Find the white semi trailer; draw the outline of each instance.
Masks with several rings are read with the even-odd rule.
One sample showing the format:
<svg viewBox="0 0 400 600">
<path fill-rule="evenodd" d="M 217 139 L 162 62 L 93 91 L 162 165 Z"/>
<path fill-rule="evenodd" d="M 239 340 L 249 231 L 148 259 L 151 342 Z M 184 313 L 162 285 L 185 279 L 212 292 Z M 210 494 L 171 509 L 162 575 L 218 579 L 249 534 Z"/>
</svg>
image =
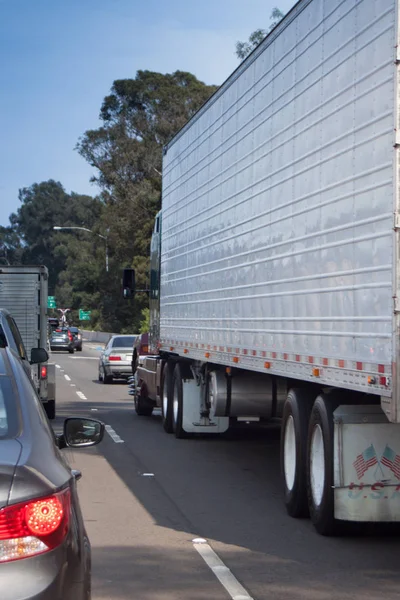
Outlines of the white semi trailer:
<svg viewBox="0 0 400 600">
<path fill-rule="evenodd" d="M 156 220 L 151 249 L 151 354 L 137 370 L 136 407 L 138 414 L 151 414 L 154 405 L 162 407 L 164 429 L 180 438 L 196 433 L 225 432 L 232 419 L 282 417 L 281 468 L 284 500 L 289 514 L 296 517 L 309 513 L 317 530 L 324 535 L 334 533 L 338 521 L 400 521 L 400 284 L 399 261 L 400 197 L 399 177 L 400 83 L 399 0 L 300 0 L 297 4 L 164 149 L 162 209 Z M 124 296 L 134 293 L 133 272 L 124 271 Z"/>
</svg>

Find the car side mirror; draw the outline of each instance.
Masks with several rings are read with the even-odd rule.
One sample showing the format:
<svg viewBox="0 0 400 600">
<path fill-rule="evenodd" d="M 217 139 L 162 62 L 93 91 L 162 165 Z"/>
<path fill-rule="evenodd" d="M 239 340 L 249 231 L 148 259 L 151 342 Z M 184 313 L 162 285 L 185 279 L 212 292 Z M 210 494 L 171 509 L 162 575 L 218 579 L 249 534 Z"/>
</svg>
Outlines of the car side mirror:
<svg viewBox="0 0 400 600">
<path fill-rule="evenodd" d="M 123 269 L 123 278 L 122 282 L 123 294 L 124 299 L 132 298 L 135 294 L 135 270 L 130 268 Z"/>
<path fill-rule="evenodd" d="M 63 434 L 59 440 L 59 448 L 68 447 L 75 448 L 93 446 L 99 444 L 103 439 L 105 428 L 104 424 L 100 421 L 93 419 L 72 417 L 66 419 L 64 422 Z"/>
<path fill-rule="evenodd" d="M 38 364 L 43 363 L 48 361 L 49 357 L 48 352 L 43 348 L 33 348 L 32 347 L 31 352 L 30 364 Z"/>
</svg>

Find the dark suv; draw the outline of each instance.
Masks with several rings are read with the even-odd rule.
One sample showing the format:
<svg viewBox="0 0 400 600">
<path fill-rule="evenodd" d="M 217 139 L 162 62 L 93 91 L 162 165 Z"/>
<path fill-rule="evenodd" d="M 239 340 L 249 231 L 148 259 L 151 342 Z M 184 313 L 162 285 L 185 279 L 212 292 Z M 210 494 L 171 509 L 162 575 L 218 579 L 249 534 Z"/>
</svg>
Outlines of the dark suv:
<svg viewBox="0 0 400 600">
<path fill-rule="evenodd" d="M 135 374 L 139 363 L 139 357 L 145 355 L 149 354 L 149 333 L 143 333 L 137 337 L 133 345 L 133 349 L 131 365 L 133 375 Z"/>
<path fill-rule="evenodd" d="M 82 351 L 83 344 L 82 335 L 82 334 L 78 327 L 72 326 L 70 326 L 69 329 L 74 337 L 75 345 L 77 351 Z"/>
</svg>

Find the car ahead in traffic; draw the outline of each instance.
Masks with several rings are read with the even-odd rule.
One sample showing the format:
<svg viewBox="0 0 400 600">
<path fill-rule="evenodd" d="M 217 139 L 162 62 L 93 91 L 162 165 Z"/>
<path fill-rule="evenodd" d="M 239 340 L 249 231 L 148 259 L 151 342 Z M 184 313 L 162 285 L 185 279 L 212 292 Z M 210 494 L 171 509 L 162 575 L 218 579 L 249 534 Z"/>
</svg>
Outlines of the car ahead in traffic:
<svg viewBox="0 0 400 600">
<path fill-rule="evenodd" d="M 24 345 L 20 332 L 12 315 L 5 309 L 0 309 L 0 348 L 9 347 L 12 352 L 19 358 L 30 380 L 34 383 L 32 372 L 31 365 L 48 362 L 48 354 L 46 350 L 41 348 L 32 348 L 31 350 L 30 359 L 28 359 L 28 354 Z"/>
<path fill-rule="evenodd" d="M 56 410 L 55 398 L 49 398 L 48 391 L 50 388 L 50 381 L 55 386 L 55 380 L 53 377 L 49 378 L 49 374 L 47 362 L 49 357 L 47 350 L 42 348 L 32 348 L 30 352 L 30 357 L 28 360 L 28 355 L 23 342 L 21 334 L 15 321 L 11 314 L 5 309 L 0 309 L 0 347 L 9 347 L 11 351 L 20 361 L 34 387 L 40 392 L 43 386 L 46 391 L 46 400 L 43 399 L 44 404 L 47 415 L 51 419 L 55 418 Z M 33 364 L 40 366 L 36 372 L 32 369 Z"/>
<path fill-rule="evenodd" d="M 78 327 L 73 326 L 69 326 L 70 331 L 74 337 L 75 347 L 77 351 L 82 351 L 83 345 L 83 337 L 81 332 Z"/>
<path fill-rule="evenodd" d="M 50 347 L 51 351 L 55 351 L 60 350 L 67 351 L 72 354 L 75 352 L 75 340 L 73 335 L 69 327 L 59 327 L 53 331 L 50 337 L 49 342 Z"/>
<path fill-rule="evenodd" d="M 133 345 L 133 351 L 131 363 L 131 369 L 132 375 L 135 375 L 138 366 L 140 362 L 140 358 L 149 354 L 149 333 L 146 332 L 139 335 L 136 338 Z"/>
<path fill-rule="evenodd" d="M 115 379 L 127 379 L 132 373 L 132 358 L 133 346 L 138 336 L 136 335 L 114 335 L 109 340 L 104 349 L 100 355 L 99 360 L 98 379 L 105 384 L 111 383 Z"/>
<path fill-rule="evenodd" d="M 93 446 L 102 440 L 104 433 L 104 424 L 99 421 L 83 418 L 68 418 L 64 422 L 62 435 L 55 436 L 47 418 L 43 407 L 20 361 L 8 348 L 0 349 L 0 596 L 2 600 L 91 600 L 91 553 L 90 544 L 85 528 L 77 494 L 77 483 L 80 473 L 71 469 L 62 455 L 61 449 L 67 447 L 75 448 Z"/>
</svg>

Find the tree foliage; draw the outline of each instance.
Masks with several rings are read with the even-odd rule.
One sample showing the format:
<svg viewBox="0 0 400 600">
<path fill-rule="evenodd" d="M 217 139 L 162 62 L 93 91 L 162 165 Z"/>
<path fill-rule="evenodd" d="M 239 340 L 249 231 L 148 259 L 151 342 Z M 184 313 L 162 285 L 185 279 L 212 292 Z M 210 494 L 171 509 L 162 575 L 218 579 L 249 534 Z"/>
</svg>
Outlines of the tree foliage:
<svg viewBox="0 0 400 600">
<path fill-rule="evenodd" d="M 284 13 L 279 9 L 275 7 L 272 11 L 270 17 L 271 23 L 268 30 L 261 29 L 257 29 L 252 33 L 250 35 L 248 41 L 244 42 L 238 41 L 236 44 L 236 53 L 237 57 L 241 60 L 245 59 L 261 42 L 267 34 L 270 31 L 277 25 L 284 16 Z"/>
<path fill-rule="evenodd" d="M 114 270 L 119 273 L 124 266 L 135 268 L 138 289 L 147 289 L 149 285 L 149 247 L 155 216 L 161 206 L 161 186 L 162 148 L 195 113 L 217 88 L 200 82 L 193 74 L 177 71 L 172 74 L 163 74 L 147 71 L 138 71 L 135 79 L 118 80 L 114 82 L 110 94 L 104 100 L 99 114 L 103 124 L 99 129 L 86 131 L 77 144 L 78 152 L 98 171 L 94 179 L 101 189 L 104 204 L 103 223 L 109 231 L 109 243 L 112 250 Z M 128 327 L 130 318 L 136 331 L 145 317 L 142 312 L 148 305 L 147 294 L 137 294 L 135 302 L 120 307 L 118 317 L 122 328 Z M 103 320 L 111 324 L 114 309 L 103 313 Z"/>
</svg>

